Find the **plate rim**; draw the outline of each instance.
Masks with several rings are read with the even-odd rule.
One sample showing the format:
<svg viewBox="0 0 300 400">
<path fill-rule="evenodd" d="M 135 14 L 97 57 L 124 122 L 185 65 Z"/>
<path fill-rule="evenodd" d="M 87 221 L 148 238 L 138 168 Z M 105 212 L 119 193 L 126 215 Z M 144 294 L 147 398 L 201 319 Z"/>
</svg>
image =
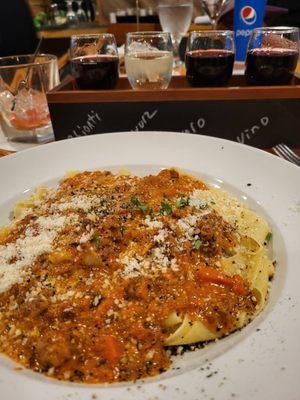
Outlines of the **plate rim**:
<svg viewBox="0 0 300 400">
<path fill-rule="evenodd" d="M 62 143 L 66 143 L 70 141 L 83 141 L 88 140 L 93 137 L 112 136 L 117 136 L 126 134 L 131 136 L 150 135 L 158 135 L 167 134 L 181 137 L 186 135 L 190 137 L 199 137 L 205 140 L 220 142 L 227 144 L 244 148 L 245 147 L 250 151 L 257 152 L 273 159 L 276 159 L 280 162 L 291 167 L 299 170 L 299 167 L 292 163 L 271 153 L 266 150 L 255 147 L 247 143 L 242 143 L 228 139 L 219 137 L 204 135 L 203 134 L 187 133 L 171 131 L 121 131 L 119 132 L 115 132 L 95 133 L 95 134 L 69 138 L 51 142 L 28 148 L 21 150 L 0 158 L 0 165 L 4 160 L 18 157 L 21 154 L 25 154 L 29 152 L 39 152 L 41 148 L 49 148 L 58 145 Z"/>
</svg>

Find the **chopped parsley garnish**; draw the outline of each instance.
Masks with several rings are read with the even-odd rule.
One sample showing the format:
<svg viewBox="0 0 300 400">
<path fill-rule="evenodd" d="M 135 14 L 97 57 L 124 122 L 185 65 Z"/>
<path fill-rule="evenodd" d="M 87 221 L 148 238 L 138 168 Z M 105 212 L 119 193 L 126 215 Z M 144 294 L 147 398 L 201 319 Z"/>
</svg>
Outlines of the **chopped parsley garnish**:
<svg viewBox="0 0 300 400">
<path fill-rule="evenodd" d="M 176 207 L 178 208 L 182 208 L 189 205 L 190 199 L 189 197 L 183 197 L 179 198 L 176 202 Z"/>
<path fill-rule="evenodd" d="M 121 234 L 122 236 L 125 230 L 125 227 L 123 226 L 121 226 L 119 230 Z"/>
<path fill-rule="evenodd" d="M 161 204 L 160 214 L 163 215 L 168 215 L 172 213 L 172 208 L 170 204 L 168 202 L 164 201 Z"/>
<path fill-rule="evenodd" d="M 272 238 L 272 233 L 270 232 L 269 231 L 265 238 L 265 242 L 266 244 L 269 243 Z"/>
<path fill-rule="evenodd" d="M 199 239 L 197 239 L 194 243 L 194 248 L 197 250 L 199 250 L 202 244 L 202 241 Z"/>
<path fill-rule="evenodd" d="M 95 243 L 96 247 L 99 247 L 100 245 L 100 239 L 98 235 L 94 235 L 93 240 Z"/>
<path fill-rule="evenodd" d="M 144 213 L 146 213 L 149 209 L 150 208 L 146 205 L 141 204 L 141 201 L 140 203 L 139 199 L 132 197 L 131 199 L 131 203 Z"/>
</svg>

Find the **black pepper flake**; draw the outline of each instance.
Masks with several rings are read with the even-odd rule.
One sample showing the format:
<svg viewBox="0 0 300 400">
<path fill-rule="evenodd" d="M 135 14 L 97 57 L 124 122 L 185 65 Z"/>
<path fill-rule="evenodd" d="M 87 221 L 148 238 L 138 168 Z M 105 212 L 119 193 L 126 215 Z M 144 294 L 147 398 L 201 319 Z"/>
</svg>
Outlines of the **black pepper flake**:
<svg viewBox="0 0 300 400">
<path fill-rule="evenodd" d="M 251 183 L 247 183 L 248 188 L 249 187 L 253 185 Z"/>
<path fill-rule="evenodd" d="M 80 380 L 83 380 L 84 376 L 84 373 L 83 372 L 79 370 L 75 370 L 74 373 Z"/>
</svg>

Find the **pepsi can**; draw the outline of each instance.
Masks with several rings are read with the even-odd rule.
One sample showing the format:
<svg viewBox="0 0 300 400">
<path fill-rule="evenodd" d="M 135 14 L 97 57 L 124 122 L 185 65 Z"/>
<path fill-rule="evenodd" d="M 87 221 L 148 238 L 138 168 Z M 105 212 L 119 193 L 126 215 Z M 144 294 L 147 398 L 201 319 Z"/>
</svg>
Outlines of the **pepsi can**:
<svg viewBox="0 0 300 400">
<path fill-rule="evenodd" d="M 235 0 L 234 13 L 234 29 L 235 33 L 236 53 L 236 61 L 245 61 L 247 50 L 248 43 L 252 32 L 254 28 L 261 27 L 263 24 L 267 0 Z"/>
</svg>

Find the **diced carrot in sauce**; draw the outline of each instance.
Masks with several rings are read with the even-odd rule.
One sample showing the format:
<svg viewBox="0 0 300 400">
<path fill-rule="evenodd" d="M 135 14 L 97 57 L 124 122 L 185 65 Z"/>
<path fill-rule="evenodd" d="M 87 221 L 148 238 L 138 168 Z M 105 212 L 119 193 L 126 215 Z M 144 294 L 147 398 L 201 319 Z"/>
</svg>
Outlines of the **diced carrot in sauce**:
<svg viewBox="0 0 300 400">
<path fill-rule="evenodd" d="M 115 364 L 119 361 L 122 356 L 123 352 L 123 344 L 117 339 L 113 336 L 107 335 L 102 335 L 97 338 L 93 347 L 92 346 L 92 351 L 95 355 L 99 355 L 99 356 L 104 359 L 108 361 L 107 362 L 111 364 Z"/>
<path fill-rule="evenodd" d="M 210 267 L 202 268 L 196 272 L 196 278 L 199 282 L 203 282 L 212 283 L 225 286 L 231 289 L 235 294 L 242 295 L 246 295 L 247 291 L 245 284 L 241 276 L 235 275 L 231 277 L 226 275 L 221 271 L 217 269 Z"/>
</svg>

